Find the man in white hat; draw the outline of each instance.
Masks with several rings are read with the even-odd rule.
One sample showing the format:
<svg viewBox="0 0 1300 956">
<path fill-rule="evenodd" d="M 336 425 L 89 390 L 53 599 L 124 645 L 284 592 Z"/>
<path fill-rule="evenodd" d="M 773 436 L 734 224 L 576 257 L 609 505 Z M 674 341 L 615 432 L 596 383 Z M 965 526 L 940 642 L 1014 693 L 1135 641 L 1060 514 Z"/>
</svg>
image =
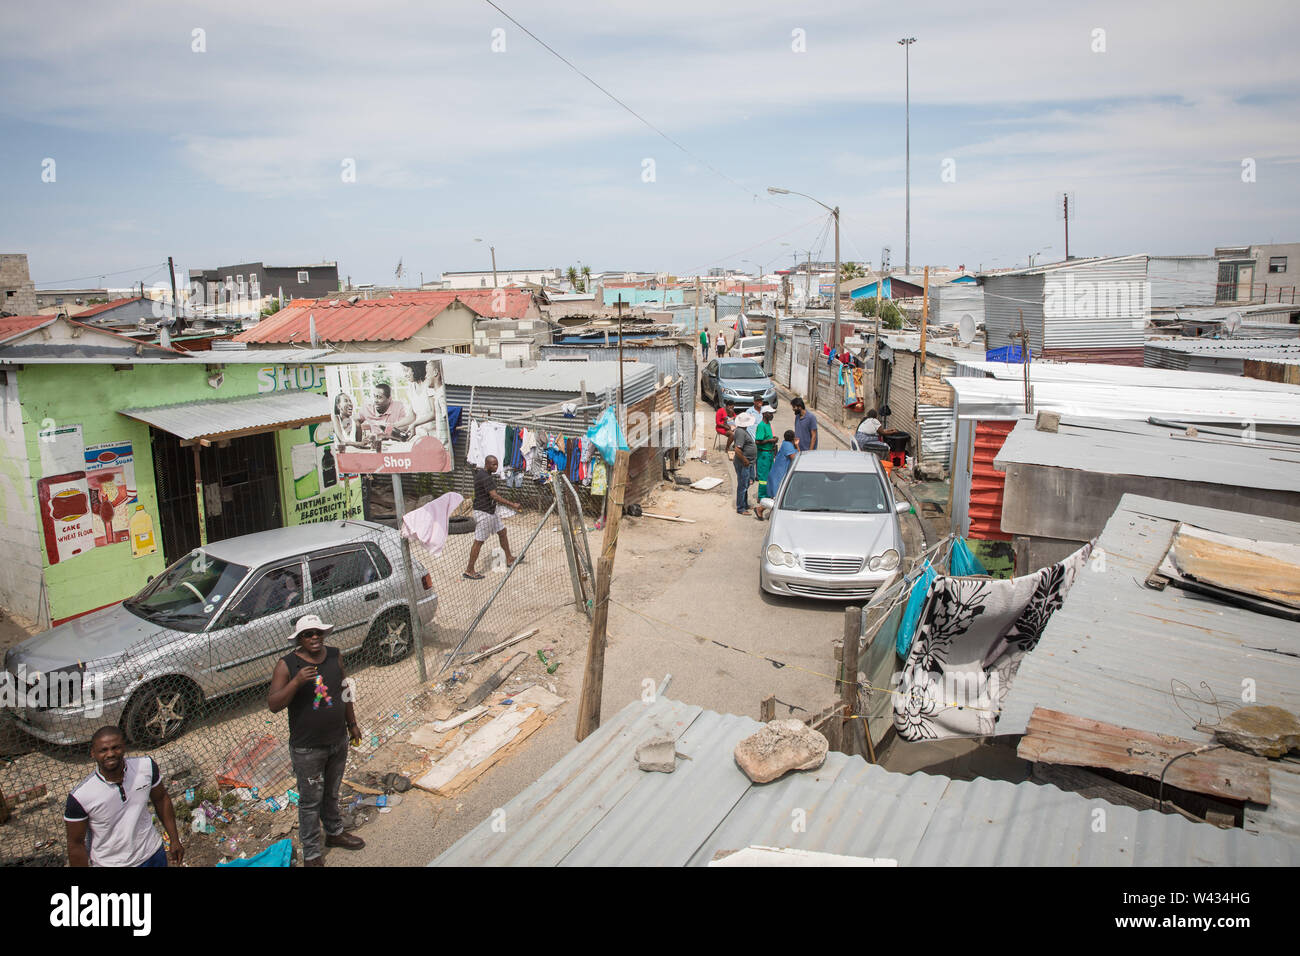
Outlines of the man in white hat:
<svg viewBox="0 0 1300 956">
<path fill-rule="evenodd" d="M 351 686 L 343 670 L 339 648 L 324 645 L 324 638 L 333 628 L 314 614 L 298 618 L 293 635 L 295 650 L 276 663 L 267 702 L 272 714 L 288 708 L 291 758 L 297 781 L 300 838 L 305 866 L 323 866 L 321 828 L 325 829 L 324 846 L 359 850 L 366 844 L 358 837 L 345 833 L 338 800 L 347 759 L 349 739 L 359 743 L 361 736 L 352 701 Z"/>
</svg>

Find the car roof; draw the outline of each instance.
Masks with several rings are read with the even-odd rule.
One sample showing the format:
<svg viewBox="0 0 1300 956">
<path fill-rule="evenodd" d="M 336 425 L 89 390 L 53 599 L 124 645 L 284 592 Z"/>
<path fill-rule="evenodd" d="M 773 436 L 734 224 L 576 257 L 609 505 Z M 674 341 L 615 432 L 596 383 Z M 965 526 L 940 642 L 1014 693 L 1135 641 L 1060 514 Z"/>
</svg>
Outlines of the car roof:
<svg viewBox="0 0 1300 956">
<path fill-rule="evenodd" d="M 268 562 L 359 540 L 376 540 L 382 532 L 392 532 L 385 526 L 361 520 L 337 520 L 280 528 L 226 539 L 203 546 L 205 553 L 217 559 L 253 568 Z"/>
<path fill-rule="evenodd" d="M 879 462 L 875 455 L 853 450 L 813 450 L 799 453 L 795 459 L 793 471 L 805 471 L 883 474 Z"/>
</svg>

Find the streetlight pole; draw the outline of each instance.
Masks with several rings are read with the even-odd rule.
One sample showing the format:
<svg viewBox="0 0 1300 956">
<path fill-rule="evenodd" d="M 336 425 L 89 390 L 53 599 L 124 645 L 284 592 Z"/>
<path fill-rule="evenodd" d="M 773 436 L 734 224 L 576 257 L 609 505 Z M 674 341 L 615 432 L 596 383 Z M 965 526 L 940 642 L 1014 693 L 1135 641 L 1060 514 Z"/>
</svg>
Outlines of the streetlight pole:
<svg viewBox="0 0 1300 956">
<path fill-rule="evenodd" d="M 768 186 L 767 190 L 770 194 L 779 195 L 796 195 L 807 198 L 821 206 L 832 214 L 834 220 L 835 234 L 835 279 L 833 301 L 833 317 L 832 340 L 834 346 L 837 350 L 839 346 L 840 305 L 840 295 L 839 291 L 841 266 L 840 255 L 840 210 L 838 206 L 833 208 L 806 194 L 784 188 Z"/>
<path fill-rule="evenodd" d="M 898 45 L 903 45 L 905 50 L 905 120 L 906 178 L 905 206 L 905 265 L 904 272 L 910 275 L 910 45 L 916 42 L 916 37 L 909 37 L 898 40 Z"/>
<path fill-rule="evenodd" d="M 493 289 L 499 288 L 495 258 L 495 251 L 494 246 L 489 245 L 491 255 L 493 278 Z M 475 238 L 474 242 L 483 242 L 484 240 L 480 238 Z"/>
</svg>

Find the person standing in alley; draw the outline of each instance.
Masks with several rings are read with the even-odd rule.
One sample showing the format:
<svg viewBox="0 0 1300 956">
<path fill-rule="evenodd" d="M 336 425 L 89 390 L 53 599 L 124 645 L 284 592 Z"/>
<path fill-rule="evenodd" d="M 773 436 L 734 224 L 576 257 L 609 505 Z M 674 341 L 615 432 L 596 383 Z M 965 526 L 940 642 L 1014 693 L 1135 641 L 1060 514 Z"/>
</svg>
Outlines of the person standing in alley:
<svg viewBox="0 0 1300 956">
<path fill-rule="evenodd" d="M 818 442 L 818 422 L 816 416 L 806 408 L 804 400 L 800 397 L 795 397 L 791 402 L 791 406 L 795 414 L 795 431 L 798 447 L 801 452 L 816 450 Z"/>
<path fill-rule="evenodd" d="M 163 784 L 157 763 L 149 756 L 127 757 L 125 736 L 117 726 L 105 726 L 96 731 L 91 741 L 91 755 L 98 768 L 70 793 L 65 803 L 64 818 L 67 832 L 69 865 L 73 867 L 164 867 L 181 864 L 185 852 L 177 831 L 173 803 Z M 166 844 L 154 827 L 149 806 L 155 810 L 166 834 Z"/>
<path fill-rule="evenodd" d="M 726 342 L 724 334 L 721 329 L 719 330 L 716 339 L 716 348 L 717 356 L 720 358 L 724 356 L 726 347 Z"/>
<path fill-rule="evenodd" d="M 702 361 L 707 362 L 708 358 L 708 350 L 709 338 L 707 330 L 702 329 L 700 332 L 699 337 L 701 348 L 701 353 Z"/>
<path fill-rule="evenodd" d="M 750 482 L 751 468 L 757 457 L 756 445 L 750 430 L 742 424 L 741 416 L 732 430 L 735 451 L 734 466 L 737 487 L 736 510 L 739 515 L 752 515 L 748 503 L 748 489 Z"/>
<path fill-rule="evenodd" d="M 323 639 L 334 628 L 315 615 L 305 615 L 297 620 L 293 636 L 295 650 L 278 661 L 273 671 L 267 704 L 272 714 L 288 708 L 291 760 L 297 782 L 300 837 L 304 866 L 323 866 L 322 826 L 325 832 L 323 846 L 356 850 L 366 846 L 362 839 L 346 832 L 339 806 L 339 793 L 347 762 L 349 739 L 359 743 L 361 735 L 338 647 L 326 646 Z"/>
<path fill-rule="evenodd" d="M 776 442 L 771 424 L 776 411 L 773 407 L 765 405 L 761 408 L 762 420 L 755 426 L 754 435 L 757 452 L 755 473 L 757 485 L 756 496 L 758 503 L 769 496 L 769 471 L 775 458 Z M 756 511 L 757 517 L 762 518 L 762 505 Z"/>
<path fill-rule="evenodd" d="M 522 506 L 500 495 L 496 490 L 495 473 L 498 467 L 498 459 L 490 454 L 484 461 L 483 467 L 476 467 L 474 473 L 473 515 L 475 520 L 474 540 L 463 577 L 472 580 L 481 580 L 484 576 L 475 570 L 475 566 L 483 544 L 492 533 L 497 534 L 508 566 L 515 564 L 516 560 L 511 553 L 505 526 L 497 512 L 497 506 L 500 504 L 518 511 Z"/>
</svg>

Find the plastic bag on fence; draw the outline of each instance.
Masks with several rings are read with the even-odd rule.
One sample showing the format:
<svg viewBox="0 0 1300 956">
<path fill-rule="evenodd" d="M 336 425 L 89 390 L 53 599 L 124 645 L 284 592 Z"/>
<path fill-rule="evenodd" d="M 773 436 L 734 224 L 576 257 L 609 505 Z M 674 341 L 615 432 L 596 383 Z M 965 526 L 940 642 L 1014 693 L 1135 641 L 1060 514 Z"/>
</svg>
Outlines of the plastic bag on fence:
<svg viewBox="0 0 1300 956">
<path fill-rule="evenodd" d="M 937 576 L 928 557 L 924 563 L 920 577 L 912 584 L 910 594 L 897 632 L 896 649 L 899 657 L 906 660 L 930 586 Z"/>
<path fill-rule="evenodd" d="M 950 573 L 954 576 L 988 575 L 988 572 L 976 556 L 971 551 L 963 538 L 957 538 L 953 546 L 949 560 Z"/>
<path fill-rule="evenodd" d="M 272 844 L 251 858 L 238 859 L 216 863 L 217 867 L 289 867 L 292 856 L 292 840 L 284 839 Z"/>
<path fill-rule="evenodd" d="M 264 788 L 292 775 L 292 762 L 288 741 L 279 741 L 273 735 L 250 733 L 236 748 L 230 752 L 217 772 L 216 778 L 219 785 L 233 787 Z"/>
<path fill-rule="evenodd" d="M 617 419 L 615 406 L 611 406 L 605 410 L 597 421 L 586 433 L 586 438 L 594 443 L 602 458 L 607 462 L 613 463 L 617 451 L 628 451 L 629 448 Z"/>
</svg>

